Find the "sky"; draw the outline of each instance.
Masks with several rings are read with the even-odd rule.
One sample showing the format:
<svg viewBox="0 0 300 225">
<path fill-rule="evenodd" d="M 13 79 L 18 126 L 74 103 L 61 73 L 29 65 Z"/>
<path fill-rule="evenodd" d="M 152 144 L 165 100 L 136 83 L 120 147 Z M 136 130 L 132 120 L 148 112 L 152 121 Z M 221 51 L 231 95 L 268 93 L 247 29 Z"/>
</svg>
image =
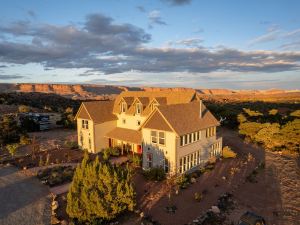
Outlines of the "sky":
<svg viewBox="0 0 300 225">
<path fill-rule="evenodd" d="M 207 88 L 250 89 L 269 89 L 273 88 L 290 89 L 300 89 L 300 0 L 253 0 L 249 1 L 237 0 L 104 0 L 6 0 L 1 0 L 0 15 L 0 83 L 66 83 L 109 84 L 114 85 Z"/>
</svg>

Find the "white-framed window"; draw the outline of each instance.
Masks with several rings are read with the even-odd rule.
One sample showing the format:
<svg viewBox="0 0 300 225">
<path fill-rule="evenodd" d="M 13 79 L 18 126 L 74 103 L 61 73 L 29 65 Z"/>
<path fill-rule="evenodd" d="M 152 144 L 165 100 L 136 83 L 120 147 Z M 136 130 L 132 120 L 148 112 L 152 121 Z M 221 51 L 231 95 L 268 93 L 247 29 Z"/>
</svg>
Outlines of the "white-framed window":
<svg viewBox="0 0 300 225">
<path fill-rule="evenodd" d="M 82 128 L 84 129 L 88 129 L 88 120 L 82 120 Z"/>
<path fill-rule="evenodd" d="M 89 149 L 91 149 L 91 140 L 90 136 L 88 140 L 89 144 Z"/>
<path fill-rule="evenodd" d="M 127 104 L 124 102 L 122 102 L 121 105 L 121 111 L 122 113 L 126 112 L 127 108 Z"/>
<path fill-rule="evenodd" d="M 151 131 L 151 143 L 156 144 L 157 144 L 157 131 Z"/>
<path fill-rule="evenodd" d="M 83 133 L 81 131 L 80 133 L 80 144 L 82 147 L 84 140 Z"/>
<path fill-rule="evenodd" d="M 141 121 L 139 120 L 137 120 L 137 126 L 140 126 L 141 125 Z"/>
<path fill-rule="evenodd" d="M 159 144 L 161 145 L 165 145 L 165 132 L 159 132 Z"/>
<path fill-rule="evenodd" d="M 147 158 L 148 168 L 152 168 L 153 164 L 153 154 L 151 153 L 147 153 Z"/>
<path fill-rule="evenodd" d="M 122 123 L 125 124 L 126 124 L 126 119 L 122 119 Z"/>
<path fill-rule="evenodd" d="M 184 139 L 184 136 L 180 136 L 180 146 L 183 146 L 184 141 L 183 143 Z"/>
<path fill-rule="evenodd" d="M 136 106 L 136 114 L 141 114 L 142 110 L 142 104 L 141 103 L 137 103 Z"/>
</svg>

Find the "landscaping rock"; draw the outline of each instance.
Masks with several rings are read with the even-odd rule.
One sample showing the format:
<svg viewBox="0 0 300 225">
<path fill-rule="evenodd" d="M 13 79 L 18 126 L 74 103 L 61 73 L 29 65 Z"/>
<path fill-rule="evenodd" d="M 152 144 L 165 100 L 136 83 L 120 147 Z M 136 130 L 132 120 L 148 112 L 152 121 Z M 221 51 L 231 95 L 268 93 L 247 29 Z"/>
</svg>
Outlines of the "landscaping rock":
<svg viewBox="0 0 300 225">
<path fill-rule="evenodd" d="M 191 179 L 191 183 L 195 183 L 196 181 L 196 180 L 193 176 Z"/>
<path fill-rule="evenodd" d="M 220 209 L 216 206 L 212 206 L 211 211 L 214 213 L 219 214 L 220 213 Z"/>
<path fill-rule="evenodd" d="M 52 209 L 52 211 L 55 211 L 59 206 L 58 202 L 57 201 L 53 201 L 51 205 Z"/>
</svg>

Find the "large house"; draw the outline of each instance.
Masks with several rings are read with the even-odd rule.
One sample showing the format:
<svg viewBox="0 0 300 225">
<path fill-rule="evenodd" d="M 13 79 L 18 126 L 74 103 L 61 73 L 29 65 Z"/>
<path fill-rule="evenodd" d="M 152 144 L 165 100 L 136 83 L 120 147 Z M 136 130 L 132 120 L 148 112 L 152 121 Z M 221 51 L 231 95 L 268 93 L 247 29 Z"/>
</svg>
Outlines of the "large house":
<svg viewBox="0 0 300 225">
<path fill-rule="evenodd" d="M 122 152 L 131 152 L 143 155 L 143 169 L 148 169 L 154 167 L 163 167 L 166 172 L 184 173 L 200 165 L 204 165 L 212 156 L 220 156 L 222 147 L 222 138 L 217 138 L 216 131 L 216 127 L 219 126 L 219 122 L 204 105 L 194 90 L 185 90 L 169 91 L 126 91 L 117 96 L 114 101 L 101 101 L 83 102 L 76 116 L 77 121 L 78 139 L 79 146 L 83 149 L 87 149 L 89 152 L 96 153 L 107 147 L 119 147 Z"/>
</svg>

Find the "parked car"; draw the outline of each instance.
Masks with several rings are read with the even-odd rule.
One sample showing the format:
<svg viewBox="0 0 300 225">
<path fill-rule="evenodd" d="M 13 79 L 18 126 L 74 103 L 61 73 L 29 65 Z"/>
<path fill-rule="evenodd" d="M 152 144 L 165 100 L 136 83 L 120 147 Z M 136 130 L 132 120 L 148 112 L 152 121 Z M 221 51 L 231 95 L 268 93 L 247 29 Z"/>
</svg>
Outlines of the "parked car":
<svg viewBox="0 0 300 225">
<path fill-rule="evenodd" d="M 238 225 L 266 225 L 266 223 L 263 217 L 260 216 L 255 214 L 255 213 L 247 211 L 246 213 L 242 215 L 239 221 Z"/>
</svg>

